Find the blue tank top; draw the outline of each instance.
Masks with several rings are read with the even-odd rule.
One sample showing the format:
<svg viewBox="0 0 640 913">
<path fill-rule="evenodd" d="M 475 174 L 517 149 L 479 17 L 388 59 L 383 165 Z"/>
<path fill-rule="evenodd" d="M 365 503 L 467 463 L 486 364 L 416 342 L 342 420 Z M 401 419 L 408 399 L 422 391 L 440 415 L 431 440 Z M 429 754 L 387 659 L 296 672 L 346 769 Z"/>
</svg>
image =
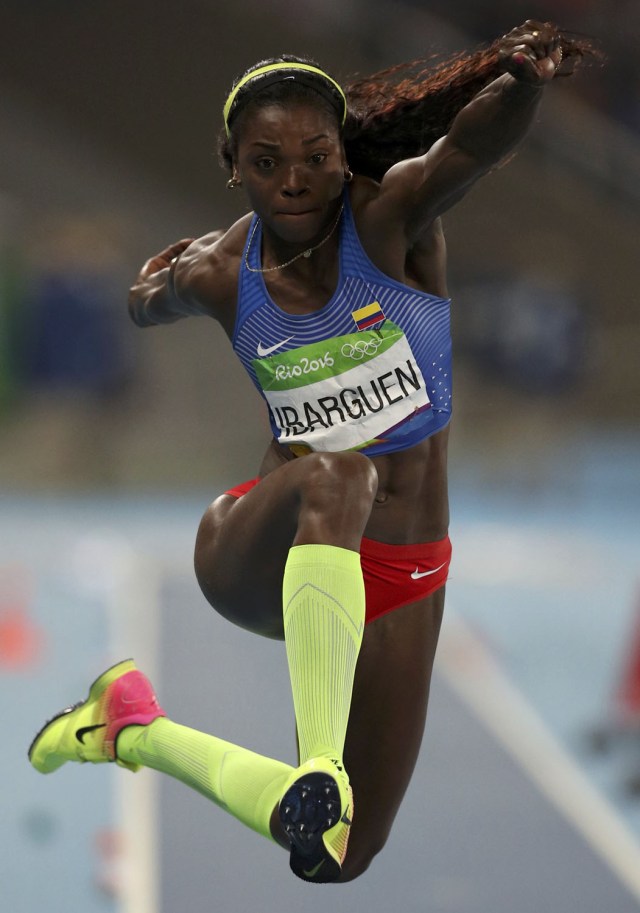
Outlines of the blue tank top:
<svg viewBox="0 0 640 913">
<path fill-rule="evenodd" d="M 307 314 L 287 314 L 270 298 L 262 273 L 251 273 L 245 266 L 247 247 L 250 267 L 261 267 L 261 224 L 254 215 L 240 268 L 237 316 L 232 345 L 268 408 L 273 437 L 296 452 L 359 450 L 370 457 L 405 449 L 442 429 L 450 419 L 452 403 L 450 318 L 450 301 L 409 287 L 385 275 L 369 260 L 358 238 L 348 197 L 345 191 L 339 238 L 339 277 L 335 294 L 320 310 Z"/>
</svg>

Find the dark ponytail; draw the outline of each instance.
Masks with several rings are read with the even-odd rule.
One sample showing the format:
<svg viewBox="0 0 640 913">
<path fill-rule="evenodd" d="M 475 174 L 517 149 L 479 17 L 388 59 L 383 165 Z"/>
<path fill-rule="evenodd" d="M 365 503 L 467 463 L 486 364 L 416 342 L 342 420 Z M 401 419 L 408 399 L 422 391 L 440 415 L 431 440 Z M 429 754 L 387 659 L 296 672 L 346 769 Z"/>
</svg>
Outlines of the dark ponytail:
<svg viewBox="0 0 640 913">
<path fill-rule="evenodd" d="M 472 53 L 460 53 L 438 63 L 428 59 L 399 64 L 348 84 L 344 89 L 349 105 L 349 114 L 344 130 L 344 142 L 350 167 L 354 172 L 380 180 L 389 167 L 398 162 L 424 153 L 438 139 L 447 133 L 457 113 L 482 89 L 501 74 L 498 39 L 488 47 Z M 563 60 L 558 76 L 570 75 L 578 62 L 588 55 L 595 57 L 601 56 L 589 40 L 561 33 Z"/>
</svg>

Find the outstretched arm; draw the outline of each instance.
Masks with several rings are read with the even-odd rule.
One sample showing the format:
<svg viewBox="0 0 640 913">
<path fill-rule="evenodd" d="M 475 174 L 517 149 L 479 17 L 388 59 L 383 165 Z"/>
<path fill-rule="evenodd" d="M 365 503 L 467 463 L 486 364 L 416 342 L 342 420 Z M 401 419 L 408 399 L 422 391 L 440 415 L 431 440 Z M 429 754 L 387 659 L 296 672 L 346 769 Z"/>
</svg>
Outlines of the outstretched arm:
<svg viewBox="0 0 640 913">
<path fill-rule="evenodd" d="M 432 221 L 461 198 L 479 178 L 507 156 L 526 135 L 535 118 L 544 87 L 551 81 L 562 59 L 559 32 L 553 25 L 529 21 L 504 36 L 499 54 L 504 73 L 481 91 L 457 115 L 447 135 L 441 139 L 423 156 L 400 163 L 389 170 L 381 185 L 380 203 L 393 216 L 393 211 L 403 221 L 409 243 L 413 242 Z"/>
</svg>

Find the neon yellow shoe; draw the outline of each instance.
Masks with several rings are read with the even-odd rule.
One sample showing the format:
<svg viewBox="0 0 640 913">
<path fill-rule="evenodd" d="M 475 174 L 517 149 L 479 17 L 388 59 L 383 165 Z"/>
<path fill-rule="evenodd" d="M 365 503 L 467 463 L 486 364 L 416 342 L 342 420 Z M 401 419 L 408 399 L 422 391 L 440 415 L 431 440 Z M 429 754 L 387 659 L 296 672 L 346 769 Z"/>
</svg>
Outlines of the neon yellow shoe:
<svg viewBox="0 0 640 913">
<path fill-rule="evenodd" d="M 290 867 L 297 876 L 306 881 L 318 883 L 338 881 L 346 853 L 354 809 L 353 797 L 348 778 L 341 761 L 320 757 L 308 761 L 295 771 L 294 779 L 286 789 L 279 806 L 279 818 L 291 844 Z"/>
<path fill-rule="evenodd" d="M 159 706 L 150 682 L 136 667 L 132 659 L 115 664 L 90 685 L 89 698 L 62 711 L 44 725 L 33 740 L 28 752 L 29 759 L 34 768 L 43 774 L 53 772 L 68 761 L 97 763 L 115 761 L 120 765 L 134 771 L 141 766 L 116 759 L 115 748 L 117 735 L 127 725 L 145 725 L 166 714 Z"/>
</svg>

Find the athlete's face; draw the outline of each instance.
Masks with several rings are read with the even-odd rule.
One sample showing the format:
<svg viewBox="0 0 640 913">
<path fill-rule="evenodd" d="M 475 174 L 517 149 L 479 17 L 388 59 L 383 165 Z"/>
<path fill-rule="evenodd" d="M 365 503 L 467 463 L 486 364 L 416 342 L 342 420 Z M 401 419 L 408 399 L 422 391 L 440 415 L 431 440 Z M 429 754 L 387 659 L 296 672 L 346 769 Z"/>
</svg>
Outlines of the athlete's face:
<svg viewBox="0 0 640 913">
<path fill-rule="evenodd" d="M 254 110 L 240 126 L 234 165 L 253 208 L 267 227 L 285 241 L 292 243 L 310 243 L 335 217 L 337 204 L 342 192 L 347 167 L 337 125 L 329 113 L 313 105 L 297 102 L 286 106 L 275 105 Z"/>
</svg>

